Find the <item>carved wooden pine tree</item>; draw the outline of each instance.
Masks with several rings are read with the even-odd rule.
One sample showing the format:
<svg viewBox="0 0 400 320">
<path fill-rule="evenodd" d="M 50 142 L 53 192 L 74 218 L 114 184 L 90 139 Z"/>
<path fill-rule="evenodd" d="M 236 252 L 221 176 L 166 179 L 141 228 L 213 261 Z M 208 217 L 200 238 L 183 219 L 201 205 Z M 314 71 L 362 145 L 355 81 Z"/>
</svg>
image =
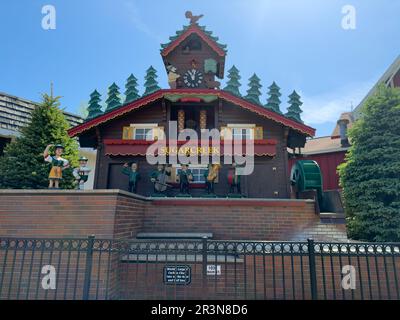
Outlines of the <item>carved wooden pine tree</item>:
<svg viewBox="0 0 400 320">
<path fill-rule="evenodd" d="M 245 97 L 245 99 L 257 104 L 261 104 L 259 97 L 261 96 L 261 92 L 260 90 L 262 87 L 261 83 L 260 85 L 260 80 L 255 73 L 253 75 L 249 80 L 249 89 L 247 90 L 247 94 Z"/>
<path fill-rule="evenodd" d="M 138 86 L 136 77 L 132 74 L 128 77 L 125 87 L 126 88 L 125 95 L 126 95 L 125 102 L 123 103 L 128 103 L 137 100 L 140 96 L 139 97 L 137 86 Z"/>
<path fill-rule="evenodd" d="M 300 101 L 300 97 L 295 90 L 293 93 L 288 97 L 290 98 L 289 103 L 290 105 L 285 116 L 294 120 L 298 122 L 303 123 L 303 121 L 301 119 L 300 114 L 303 112 L 300 107 L 303 103 Z"/>
<path fill-rule="evenodd" d="M 150 67 L 146 72 L 144 87 L 145 87 L 145 91 L 143 95 L 147 95 L 153 93 L 158 90 L 161 89 L 158 85 L 157 76 L 157 72 L 151 65 Z"/>
<path fill-rule="evenodd" d="M 282 113 L 280 110 L 280 105 L 281 101 L 280 98 L 281 94 L 280 92 L 280 88 L 274 81 L 271 86 L 267 89 L 269 89 L 268 95 L 269 93 L 269 97 L 265 106 L 266 108 L 271 110 L 277 113 L 282 114 Z"/>
<path fill-rule="evenodd" d="M 96 90 L 94 90 L 91 94 L 89 104 L 87 108 L 88 114 L 86 120 L 89 120 L 94 118 L 102 114 L 103 114 L 103 112 L 99 103 L 101 100 L 101 94 Z"/>
<path fill-rule="evenodd" d="M 121 104 L 119 88 L 114 82 L 109 88 L 108 93 L 108 97 L 106 101 L 106 112 L 114 109 L 120 106 L 121 106 Z"/>
<path fill-rule="evenodd" d="M 223 90 L 224 90 L 233 94 L 240 97 L 241 95 L 239 89 L 241 85 L 242 84 L 238 81 L 242 78 L 241 77 L 239 74 L 239 70 L 233 65 L 231 69 L 229 70 L 228 71 L 228 76 L 227 76 L 229 79 L 226 86 Z"/>
</svg>

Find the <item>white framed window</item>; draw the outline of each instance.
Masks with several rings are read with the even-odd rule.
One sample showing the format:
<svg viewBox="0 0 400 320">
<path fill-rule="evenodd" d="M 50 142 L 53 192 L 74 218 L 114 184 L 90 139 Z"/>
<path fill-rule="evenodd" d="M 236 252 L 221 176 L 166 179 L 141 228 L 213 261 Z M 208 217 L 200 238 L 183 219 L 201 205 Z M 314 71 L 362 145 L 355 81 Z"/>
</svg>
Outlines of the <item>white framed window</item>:
<svg viewBox="0 0 400 320">
<path fill-rule="evenodd" d="M 189 165 L 189 170 L 191 171 L 193 178 L 193 180 L 189 183 L 205 183 L 206 181 L 204 174 L 206 171 L 208 166 L 206 165 Z M 178 181 L 179 171 L 181 170 L 181 166 L 179 165 L 174 165 L 175 172 L 176 182 Z"/>
<path fill-rule="evenodd" d="M 254 124 L 227 124 L 227 126 L 223 128 L 222 133 L 221 133 L 223 137 L 228 139 L 239 140 L 254 139 L 255 135 L 255 131 L 256 125 Z"/>
<path fill-rule="evenodd" d="M 157 139 L 164 139 L 165 136 L 164 131 L 164 127 L 158 126 L 158 124 L 151 124 L 153 123 L 147 124 L 141 124 L 135 123 L 130 125 L 132 132 L 131 137 L 132 135 L 132 139 L 139 140 L 146 140 L 151 141 Z"/>
<path fill-rule="evenodd" d="M 239 140 L 253 139 L 254 135 L 254 129 L 252 128 L 233 128 L 232 131 L 232 136 L 233 140 Z"/>
<path fill-rule="evenodd" d="M 134 139 L 137 140 L 153 140 L 153 128 L 135 128 Z"/>
</svg>

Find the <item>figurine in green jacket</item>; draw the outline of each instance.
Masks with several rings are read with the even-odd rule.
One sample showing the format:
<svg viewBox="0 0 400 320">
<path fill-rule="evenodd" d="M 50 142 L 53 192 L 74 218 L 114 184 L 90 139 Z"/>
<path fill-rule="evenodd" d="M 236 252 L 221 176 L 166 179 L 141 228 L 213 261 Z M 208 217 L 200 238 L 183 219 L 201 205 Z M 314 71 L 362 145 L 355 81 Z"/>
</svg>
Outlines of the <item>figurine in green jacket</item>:
<svg viewBox="0 0 400 320">
<path fill-rule="evenodd" d="M 140 174 L 138 171 L 138 167 L 137 163 L 132 163 L 129 169 L 129 163 L 125 163 L 123 166 L 122 173 L 129 176 L 129 191 L 133 193 L 135 193 L 137 192 L 137 188 L 138 180 L 140 180 Z"/>
</svg>

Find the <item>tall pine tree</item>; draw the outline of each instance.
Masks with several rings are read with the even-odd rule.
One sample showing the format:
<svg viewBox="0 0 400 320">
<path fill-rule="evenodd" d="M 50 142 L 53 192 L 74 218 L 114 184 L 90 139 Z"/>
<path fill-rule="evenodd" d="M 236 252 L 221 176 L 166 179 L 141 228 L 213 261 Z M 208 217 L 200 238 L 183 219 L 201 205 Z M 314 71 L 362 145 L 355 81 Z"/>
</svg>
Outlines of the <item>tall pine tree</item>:
<svg viewBox="0 0 400 320">
<path fill-rule="evenodd" d="M 66 189 L 71 189 L 75 187 L 73 183 L 74 179 L 72 173 L 72 168 L 78 165 L 78 146 L 76 141 L 68 136 L 67 131 L 69 125 L 64 115 L 60 109 L 59 97 L 53 97 L 46 94 L 42 94 L 42 101 L 32 112 L 31 122 L 21 130 L 21 134 L 17 139 L 6 146 L 4 156 L 0 158 L 0 187 L 14 189 L 42 189 L 48 187 L 48 177 L 51 167 L 48 163 L 44 161 L 43 152 L 48 144 L 62 144 L 65 148 L 64 153 L 62 157 L 66 159 L 70 162 L 71 167 L 63 171 L 63 179 L 60 186 Z"/>
<path fill-rule="evenodd" d="M 128 77 L 125 87 L 126 88 L 125 95 L 126 95 L 125 102 L 123 103 L 128 103 L 137 100 L 140 96 L 138 93 L 137 85 L 138 87 L 138 85 L 136 77 L 132 74 Z"/>
<path fill-rule="evenodd" d="M 158 86 L 157 75 L 157 71 L 151 66 L 146 70 L 145 83 L 144 82 L 145 91 L 143 95 L 147 95 L 155 92 L 160 89 L 162 89 Z"/>
<path fill-rule="evenodd" d="M 280 88 L 274 81 L 271 86 L 267 89 L 269 89 L 268 95 L 269 93 L 269 97 L 265 106 L 266 108 L 271 110 L 277 113 L 282 114 L 282 113 L 280 110 L 280 105 L 281 101 L 280 98 L 281 94 L 280 92 Z"/>
<path fill-rule="evenodd" d="M 300 114 L 303 112 L 300 107 L 303 103 L 300 101 L 300 97 L 295 90 L 289 97 L 290 98 L 289 103 L 290 105 L 288 109 L 287 108 L 287 113 L 284 115 L 287 117 L 298 122 L 303 123 L 303 121 L 301 119 Z"/>
<path fill-rule="evenodd" d="M 349 236 L 354 239 L 372 241 L 387 241 L 396 242 L 400 241 L 400 159 L 399 155 L 400 145 L 400 89 L 386 88 L 382 85 L 375 95 L 369 98 L 363 108 L 363 117 L 355 123 L 349 131 L 351 146 L 346 156 L 346 162 L 339 166 L 340 181 L 343 191 Z"/>
<path fill-rule="evenodd" d="M 108 97 L 106 101 L 106 112 L 110 111 L 121 106 L 121 102 L 119 88 L 114 82 L 109 88 L 108 91 Z"/>
<path fill-rule="evenodd" d="M 233 94 L 237 96 L 241 97 L 240 89 L 241 83 L 238 81 L 242 78 L 241 77 L 239 74 L 239 70 L 233 65 L 231 69 L 229 70 L 228 71 L 228 76 L 227 76 L 229 79 L 226 86 L 223 90 L 224 90 Z"/>
<path fill-rule="evenodd" d="M 86 120 L 89 120 L 94 118 L 102 114 L 103 114 L 101 107 L 101 106 L 99 103 L 101 100 L 100 96 L 101 97 L 100 93 L 96 90 L 94 90 L 91 94 L 89 104 L 87 108 L 88 114 Z"/>
<path fill-rule="evenodd" d="M 262 86 L 260 83 L 260 80 L 256 74 L 252 74 L 254 75 L 249 79 L 249 89 L 247 90 L 247 94 L 245 97 L 245 99 L 256 104 L 262 105 L 261 104 L 260 99 L 261 93 L 260 88 L 261 90 Z"/>
</svg>

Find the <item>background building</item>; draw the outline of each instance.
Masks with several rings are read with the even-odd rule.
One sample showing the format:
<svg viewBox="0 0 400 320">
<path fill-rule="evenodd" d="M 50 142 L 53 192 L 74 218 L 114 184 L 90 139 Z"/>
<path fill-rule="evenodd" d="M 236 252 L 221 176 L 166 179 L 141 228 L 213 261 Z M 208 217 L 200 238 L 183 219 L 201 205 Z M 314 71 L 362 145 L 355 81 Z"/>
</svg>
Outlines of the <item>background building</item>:
<svg viewBox="0 0 400 320">
<path fill-rule="evenodd" d="M 338 165 L 344 162 L 346 152 L 350 146 L 347 136 L 347 130 L 351 128 L 354 122 L 358 120 L 362 115 L 362 109 L 367 99 L 373 95 L 381 84 L 394 88 L 400 88 L 400 55 L 395 60 L 377 82 L 355 109 L 351 112 L 342 113 L 340 116 L 336 126 L 330 136 L 308 139 L 304 147 L 300 149 L 300 153 L 296 150 L 295 154 L 290 155 L 289 163 L 290 169 L 293 163 L 300 159 L 304 159 L 315 160 L 320 166 L 323 177 L 323 186 L 324 190 L 335 190 L 340 189 L 339 182 L 339 177 L 337 171 Z"/>
</svg>

